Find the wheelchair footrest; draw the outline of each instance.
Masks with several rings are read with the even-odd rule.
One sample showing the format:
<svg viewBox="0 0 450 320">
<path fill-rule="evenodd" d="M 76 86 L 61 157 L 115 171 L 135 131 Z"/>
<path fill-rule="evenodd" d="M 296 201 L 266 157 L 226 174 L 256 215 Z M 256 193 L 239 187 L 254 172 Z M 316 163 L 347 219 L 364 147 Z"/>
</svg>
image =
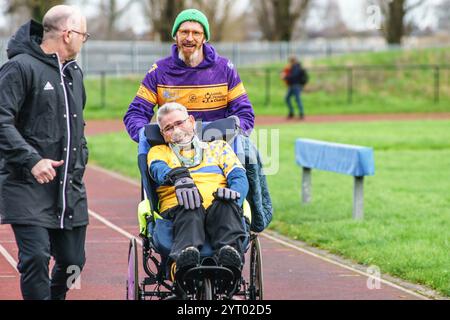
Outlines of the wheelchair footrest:
<svg viewBox="0 0 450 320">
<path fill-rule="evenodd" d="M 185 273 L 183 277 L 183 281 L 189 281 L 202 279 L 204 278 L 208 278 L 212 280 L 219 279 L 226 281 L 233 281 L 234 277 L 233 272 L 229 269 L 224 267 L 216 266 L 201 266 L 190 269 Z"/>
<path fill-rule="evenodd" d="M 215 294 L 229 294 L 233 292 L 237 286 L 236 283 L 239 279 L 235 279 L 234 273 L 229 269 L 225 267 L 215 266 L 198 266 L 200 267 L 195 267 L 186 271 L 178 281 L 179 285 L 187 292 L 195 292 L 200 282 L 204 279 L 210 279 L 214 288 Z"/>
</svg>

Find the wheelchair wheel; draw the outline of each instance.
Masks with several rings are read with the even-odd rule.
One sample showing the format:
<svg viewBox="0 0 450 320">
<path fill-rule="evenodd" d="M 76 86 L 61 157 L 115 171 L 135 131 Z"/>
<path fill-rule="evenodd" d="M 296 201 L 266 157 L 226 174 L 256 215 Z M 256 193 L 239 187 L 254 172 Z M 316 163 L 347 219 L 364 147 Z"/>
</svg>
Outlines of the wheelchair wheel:
<svg viewBox="0 0 450 320">
<path fill-rule="evenodd" d="M 128 270 L 126 286 L 126 300 L 139 300 L 140 298 L 139 282 L 138 273 L 138 262 L 137 245 L 136 240 L 134 237 L 130 242 L 129 248 L 128 261 Z"/>
<path fill-rule="evenodd" d="M 251 246 L 250 261 L 250 284 L 249 291 L 250 295 L 249 296 L 250 300 L 263 300 L 263 279 L 262 260 L 262 256 L 260 242 L 258 237 L 256 236 L 252 242 Z"/>
</svg>

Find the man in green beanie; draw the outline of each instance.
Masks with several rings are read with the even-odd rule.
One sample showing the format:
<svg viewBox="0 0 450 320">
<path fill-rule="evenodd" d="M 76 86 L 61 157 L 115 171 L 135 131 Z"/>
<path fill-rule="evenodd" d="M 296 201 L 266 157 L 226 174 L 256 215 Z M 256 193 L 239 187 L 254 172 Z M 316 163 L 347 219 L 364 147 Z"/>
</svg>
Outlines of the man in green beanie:
<svg viewBox="0 0 450 320">
<path fill-rule="evenodd" d="M 143 127 L 150 122 L 154 114 L 154 106 L 159 107 L 167 103 L 175 102 L 185 106 L 189 114 L 197 120 L 210 121 L 231 117 L 235 119 L 241 131 L 243 145 L 239 148 L 238 157 L 244 165 L 247 172 L 251 192 L 248 198 L 253 215 L 261 217 L 261 219 L 253 219 L 252 224 L 259 233 L 270 223 L 273 211 L 265 174 L 262 169 L 261 159 L 256 148 L 250 141 L 249 136 L 254 126 L 254 112 L 243 84 L 236 69 L 231 61 L 217 54 L 213 46 L 209 44 L 210 34 L 208 19 L 202 12 L 194 9 L 188 9 L 181 12 L 176 18 L 173 26 L 172 33 L 175 43 L 172 47 L 171 55 L 155 62 L 141 83 L 137 93 L 124 117 L 124 123 L 129 134 L 133 140 L 138 141 Z"/>
<path fill-rule="evenodd" d="M 203 44 L 209 40 L 210 36 L 208 20 L 202 12 L 194 9 L 190 9 L 181 12 L 177 17 L 173 26 L 172 32 L 172 36 L 177 42 L 178 51 L 180 60 L 184 61 L 187 66 L 194 67 L 198 66 L 204 59 L 203 50 Z M 181 24 L 183 28 L 180 28 Z M 192 38 L 190 35 L 191 32 Z"/>
<path fill-rule="evenodd" d="M 211 121 L 232 116 L 239 120 L 243 135 L 249 135 L 254 126 L 254 112 L 246 91 L 237 71 L 231 61 L 218 55 L 213 46 L 207 43 L 210 38 L 210 31 L 207 17 L 197 9 L 188 9 L 183 11 L 176 17 L 172 31 L 172 35 L 176 43 L 172 46 L 172 52 L 170 56 L 157 61 L 146 75 L 139 88 L 137 94 L 124 117 L 124 123 L 131 138 L 138 142 L 138 131 L 153 118 L 155 105 L 161 106 L 169 102 L 176 102 L 185 106 L 190 114 L 196 119 L 207 121 Z"/>
</svg>

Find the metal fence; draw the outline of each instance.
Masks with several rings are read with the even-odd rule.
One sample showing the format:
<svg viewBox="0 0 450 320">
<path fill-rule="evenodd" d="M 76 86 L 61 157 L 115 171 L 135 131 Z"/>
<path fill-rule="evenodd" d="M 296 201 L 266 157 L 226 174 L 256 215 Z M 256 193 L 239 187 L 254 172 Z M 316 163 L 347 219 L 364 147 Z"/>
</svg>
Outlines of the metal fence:
<svg viewBox="0 0 450 320">
<path fill-rule="evenodd" d="M 351 105 L 354 101 L 355 95 L 361 96 L 362 100 L 369 90 L 376 94 L 380 94 L 390 86 L 392 91 L 396 91 L 396 95 L 401 96 L 411 94 L 436 104 L 440 102 L 442 95 L 447 101 L 450 97 L 450 64 L 436 65 L 431 64 L 415 65 L 405 65 L 366 65 L 319 67 L 314 67 L 307 69 L 311 79 L 305 90 L 311 93 L 320 92 L 328 93 L 332 95 L 338 92 L 345 93 L 345 98 L 342 102 Z M 267 68 L 259 70 L 254 68 L 239 68 L 240 75 L 250 74 L 262 78 L 260 90 L 264 90 L 264 105 L 271 105 L 274 94 L 279 96 L 281 83 L 279 75 L 280 69 Z"/>
<path fill-rule="evenodd" d="M 230 59 L 238 67 L 271 62 L 284 61 L 291 55 L 296 55 L 302 58 L 330 55 L 350 52 L 373 51 L 375 47 L 363 43 L 327 42 L 316 41 L 304 43 L 282 42 L 273 43 L 265 42 L 233 43 L 218 43 L 213 45 L 219 54 Z M 170 54 L 171 43 L 147 43 L 133 42 L 129 43 L 117 42 L 91 42 L 86 45 L 82 51 L 80 61 L 83 69 L 87 73 L 96 73 L 100 71 L 119 74 L 128 73 L 141 73 L 147 71 L 152 64 L 159 59 Z"/>
<path fill-rule="evenodd" d="M 321 93 L 328 95 L 330 100 L 348 105 L 362 101 L 370 96 L 382 94 L 389 90 L 392 96 L 405 97 L 416 97 L 437 104 L 441 100 L 450 101 L 450 65 L 356 65 L 350 66 L 316 67 L 307 69 L 310 79 L 305 91 L 312 94 Z M 269 106 L 282 97 L 286 88 L 280 78 L 280 69 L 274 68 L 239 67 L 238 71 L 253 102 L 259 105 Z M 95 75 L 92 72 L 89 78 L 97 83 L 95 93 L 99 106 L 106 108 L 111 103 L 108 99 L 113 91 L 124 90 L 120 85 L 114 85 L 109 82 L 116 77 L 104 71 L 102 71 Z M 137 90 L 138 83 L 146 73 L 138 73 L 114 80 L 119 82 L 125 79 L 132 79 L 136 83 L 132 90 Z M 122 93 L 131 97 L 135 92 Z"/>
<path fill-rule="evenodd" d="M 363 41 L 359 39 L 325 40 L 318 39 L 299 42 L 275 42 L 213 43 L 220 55 L 227 57 L 238 67 L 241 77 L 245 78 L 245 83 L 255 81 L 259 97 L 264 91 L 262 104 L 270 106 L 274 95 L 279 96 L 284 88 L 281 83 L 278 69 L 257 66 L 267 63 L 281 62 L 285 63 L 290 55 L 296 55 L 301 59 L 312 57 L 328 56 L 352 52 L 359 52 L 397 50 L 402 48 L 385 46 L 383 39 L 371 39 Z M 313 82 L 307 86 L 307 90 L 314 92 L 320 91 L 334 93 L 332 86 L 339 88 L 339 94 L 346 92 L 345 103 L 352 104 L 359 93 L 365 93 L 360 88 L 362 80 L 374 87 L 378 80 L 382 82 L 389 78 L 383 78 L 378 75 L 389 71 L 395 77 L 400 78 L 408 72 L 421 72 L 427 75 L 426 79 L 419 77 L 421 87 L 427 91 L 426 98 L 438 104 L 443 94 L 448 97 L 449 65 L 378 65 L 374 66 L 353 66 L 319 67 L 309 69 Z M 83 48 L 78 60 L 85 74 L 100 81 L 98 91 L 101 98 L 101 106 L 107 106 L 106 97 L 108 89 L 106 78 L 110 76 L 121 76 L 131 74 L 143 76 L 155 61 L 170 54 L 171 43 L 144 42 L 102 41 L 89 41 Z M 6 50 L 7 40 L 0 40 L 0 65 L 6 61 Z M 412 47 L 421 47 L 416 44 Z M 329 80 L 337 78 L 334 82 Z M 405 88 L 404 93 L 409 89 Z"/>
<path fill-rule="evenodd" d="M 347 103 L 351 104 L 353 101 L 353 97 L 355 90 L 355 85 L 358 80 L 355 75 L 359 73 L 361 78 L 361 74 L 364 74 L 376 72 L 400 72 L 404 78 L 406 71 L 420 71 L 430 73 L 432 74 L 432 81 L 421 81 L 420 84 L 424 87 L 431 87 L 433 94 L 433 102 L 439 104 L 441 87 L 441 75 L 442 71 L 448 72 L 450 69 L 450 65 L 433 65 L 429 64 L 427 65 L 367 65 L 345 66 L 323 67 L 310 68 L 310 72 L 317 74 L 322 73 L 338 73 L 345 74 L 346 84 Z M 446 81 L 444 88 L 448 91 L 449 88 L 448 75 Z M 266 90 L 269 92 L 267 99 L 270 99 L 270 83 L 268 83 L 269 88 Z M 367 79 L 368 77 L 362 76 L 362 77 Z"/>
<path fill-rule="evenodd" d="M 295 55 L 303 59 L 309 57 L 327 56 L 345 53 L 389 50 L 400 48 L 386 45 L 382 39 L 375 38 L 362 40 L 358 39 L 327 40 L 323 39 L 307 40 L 299 42 L 255 42 L 233 43 L 213 43 L 219 54 L 230 59 L 237 67 L 276 62 L 285 62 L 290 55 Z M 114 73 L 119 75 L 129 73 L 141 73 L 147 71 L 154 62 L 170 53 L 171 43 L 149 42 L 103 41 L 89 41 L 83 48 L 78 58 L 79 63 L 86 74 L 96 74 L 100 72 Z M 7 60 L 6 53 L 7 39 L 0 39 L 0 65 Z"/>
</svg>

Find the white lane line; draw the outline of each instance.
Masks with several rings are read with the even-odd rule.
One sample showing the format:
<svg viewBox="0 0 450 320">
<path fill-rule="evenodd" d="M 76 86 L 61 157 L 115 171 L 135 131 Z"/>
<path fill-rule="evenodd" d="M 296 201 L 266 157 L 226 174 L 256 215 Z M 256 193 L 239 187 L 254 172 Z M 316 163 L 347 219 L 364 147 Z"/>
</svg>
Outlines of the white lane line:
<svg viewBox="0 0 450 320">
<path fill-rule="evenodd" d="M 138 244 L 142 246 L 142 240 L 138 238 L 111 222 L 99 214 L 91 210 L 88 210 L 89 214 L 90 215 L 110 228 L 121 234 L 131 240 L 131 239 L 135 238 Z"/>
<path fill-rule="evenodd" d="M 373 275 L 364 272 L 346 265 L 325 257 L 312 252 L 285 241 L 277 238 L 266 233 L 260 233 L 260 235 L 266 238 L 278 243 L 296 250 L 327 262 L 338 266 L 352 271 L 362 275 L 368 278 L 373 278 Z M 379 281 L 387 285 L 419 298 L 425 300 L 429 300 L 429 298 L 413 291 L 400 286 L 387 280 L 380 278 Z"/>
<path fill-rule="evenodd" d="M 137 242 L 141 247 L 142 245 L 142 240 L 134 236 L 111 222 L 97 213 L 91 210 L 89 210 L 89 215 L 96 219 L 110 228 L 121 234 L 131 240 L 131 239 L 135 238 Z M 15 260 L 4 247 L 0 244 L 0 254 L 2 254 L 5 258 L 8 263 L 12 266 L 17 273 L 19 273 L 18 269 L 17 268 L 17 263 Z M 106 241 L 109 242 L 119 242 L 117 241 Z M 86 241 L 89 242 L 91 241 Z"/>
<path fill-rule="evenodd" d="M 90 164 L 87 167 L 96 171 L 98 171 L 105 174 L 110 176 L 114 178 L 130 184 L 132 185 L 140 188 L 141 187 L 140 183 L 135 180 L 132 179 L 115 172 L 113 172 L 107 169 L 105 169 L 96 165 Z"/>
<path fill-rule="evenodd" d="M 0 253 L 4 256 L 7 261 L 14 269 L 18 274 L 19 272 L 17 268 L 17 262 L 15 260 L 1 244 L 0 245 Z"/>
<path fill-rule="evenodd" d="M 277 238 L 266 233 L 261 233 L 260 235 L 283 245 L 325 261 L 368 277 L 374 277 L 372 275 L 338 262 L 317 254 L 313 252 L 303 248 L 301 248 L 285 241 Z M 140 184 L 134 180 L 131 179 L 97 166 L 89 165 L 93 169 L 99 171 L 112 177 L 139 187 L 140 187 Z M 400 286 L 387 280 L 381 278 L 380 282 L 414 296 L 424 300 L 429 300 L 429 298 L 413 291 Z M 123 234 L 130 239 L 136 238 L 138 242 L 142 247 L 142 241 L 127 232 L 119 227 L 113 224 L 96 213 L 99 218 L 103 219 L 108 222 L 111 226 L 115 226 L 113 229 Z M 108 225 L 107 223 L 104 224 Z"/>
</svg>

